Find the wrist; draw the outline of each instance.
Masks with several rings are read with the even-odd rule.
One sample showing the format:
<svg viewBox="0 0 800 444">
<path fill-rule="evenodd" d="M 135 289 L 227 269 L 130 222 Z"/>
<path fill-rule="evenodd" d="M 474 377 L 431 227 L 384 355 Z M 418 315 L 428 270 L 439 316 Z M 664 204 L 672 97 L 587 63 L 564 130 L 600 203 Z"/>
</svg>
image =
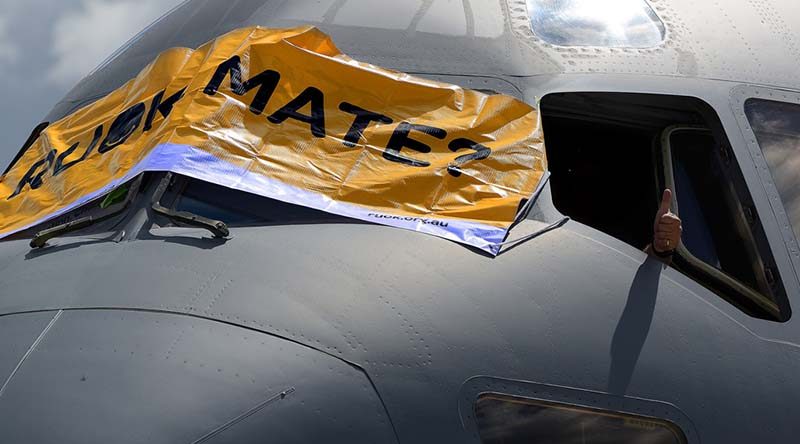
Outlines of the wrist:
<svg viewBox="0 0 800 444">
<path fill-rule="evenodd" d="M 669 250 L 659 251 L 654 247 L 652 247 L 652 250 L 653 254 L 660 258 L 671 258 L 673 255 L 675 251 L 674 249 Z"/>
<path fill-rule="evenodd" d="M 651 252 L 658 257 L 663 258 L 671 258 L 675 251 L 674 247 L 673 249 L 665 250 L 659 250 L 656 246 L 656 242 L 653 242 L 648 246 Z"/>
</svg>

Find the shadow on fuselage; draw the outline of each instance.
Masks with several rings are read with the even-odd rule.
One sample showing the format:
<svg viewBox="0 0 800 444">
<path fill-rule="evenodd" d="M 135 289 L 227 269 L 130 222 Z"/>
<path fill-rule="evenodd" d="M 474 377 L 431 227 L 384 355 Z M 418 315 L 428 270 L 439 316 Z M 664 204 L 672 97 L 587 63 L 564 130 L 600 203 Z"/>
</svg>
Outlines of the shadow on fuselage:
<svg viewBox="0 0 800 444">
<path fill-rule="evenodd" d="M 651 326 L 657 297 L 660 277 L 664 265 L 653 257 L 649 258 L 640 266 L 632 282 L 625 307 L 615 330 L 610 349 L 611 362 L 608 379 L 608 393 L 622 396 L 626 393 L 643 346 Z"/>
</svg>

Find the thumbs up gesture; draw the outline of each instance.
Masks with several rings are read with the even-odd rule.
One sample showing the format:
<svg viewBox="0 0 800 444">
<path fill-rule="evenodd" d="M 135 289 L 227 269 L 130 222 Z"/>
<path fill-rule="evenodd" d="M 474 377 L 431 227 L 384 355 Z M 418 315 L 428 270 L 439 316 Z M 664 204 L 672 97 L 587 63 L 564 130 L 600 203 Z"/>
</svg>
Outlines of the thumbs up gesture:
<svg viewBox="0 0 800 444">
<path fill-rule="evenodd" d="M 654 235 L 652 245 L 655 252 L 660 253 L 670 252 L 674 250 L 680 242 L 682 230 L 682 226 L 681 219 L 670 211 L 670 206 L 672 199 L 672 191 L 666 188 L 663 193 L 661 203 L 655 218 L 654 225 Z"/>
</svg>

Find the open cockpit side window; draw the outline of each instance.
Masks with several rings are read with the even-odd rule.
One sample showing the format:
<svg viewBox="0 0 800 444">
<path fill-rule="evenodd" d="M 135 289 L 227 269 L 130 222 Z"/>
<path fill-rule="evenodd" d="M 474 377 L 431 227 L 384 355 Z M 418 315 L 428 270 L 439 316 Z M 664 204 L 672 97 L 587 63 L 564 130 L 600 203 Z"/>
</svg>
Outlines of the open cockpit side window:
<svg viewBox="0 0 800 444">
<path fill-rule="evenodd" d="M 757 219 L 739 170 L 731 165 L 734 161 L 727 146 L 716 142 L 712 132 L 703 126 L 685 126 L 679 125 L 665 129 L 660 141 L 664 184 L 675 192 L 673 211 L 683 219 L 684 231 L 675 259 L 679 267 L 695 279 L 706 282 L 721 293 L 745 295 L 763 310 L 774 312 L 779 307 L 768 297 L 777 291 L 774 265 L 765 265 L 758 248 L 769 250 L 764 239 L 759 239 L 754 229 Z"/>
<path fill-rule="evenodd" d="M 564 93 L 545 96 L 540 103 L 550 169 L 553 201 L 558 210 L 576 220 L 613 236 L 639 249 L 646 247 L 652 239 L 654 218 L 663 188 L 671 188 L 674 194 L 672 211 L 684 220 L 682 242 L 673 258 L 674 267 L 752 316 L 774 320 L 787 320 L 789 315 L 788 302 L 767 240 L 740 169 L 735 159 L 719 118 L 708 104 L 696 98 L 642 94 L 607 93 Z"/>
</svg>

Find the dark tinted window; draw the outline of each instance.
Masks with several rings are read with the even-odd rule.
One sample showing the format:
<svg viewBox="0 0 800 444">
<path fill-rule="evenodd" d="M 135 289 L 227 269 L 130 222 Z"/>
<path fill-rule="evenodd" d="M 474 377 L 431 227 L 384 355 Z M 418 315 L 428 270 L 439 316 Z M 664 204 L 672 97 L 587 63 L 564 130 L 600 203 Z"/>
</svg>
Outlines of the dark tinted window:
<svg viewBox="0 0 800 444">
<path fill-rule="evenodd" d="M 528 399 L 489 394 L 480 396 L 476 404 L 476 418 L 481 440 L 485 444 L 620 444 L 637 443 L 658 444 L 678 444 L 686 442 L 684 435 L 678 427 L 664 420 L 646 417 Z"/>
<path fill-rule="evenodd" d="M 325 223 L 346 222 L 359 223 L 359 221 L 306 207 L 292 204 L 252 194 L 193 179 L 188 179 L 174 206 L 176 210 L 189 212 L 213 219 L 220 220 L 231 226 L 295 224 L 306 223 Z"/>
<path fill-rule="evenodd" d="M 775 183 L 797 238 L 800 242 L 800 105 L 789 103 L 757 99 L 748 99 L 745 104 L 745 112 L 772 174 Z"/>
</svg>

